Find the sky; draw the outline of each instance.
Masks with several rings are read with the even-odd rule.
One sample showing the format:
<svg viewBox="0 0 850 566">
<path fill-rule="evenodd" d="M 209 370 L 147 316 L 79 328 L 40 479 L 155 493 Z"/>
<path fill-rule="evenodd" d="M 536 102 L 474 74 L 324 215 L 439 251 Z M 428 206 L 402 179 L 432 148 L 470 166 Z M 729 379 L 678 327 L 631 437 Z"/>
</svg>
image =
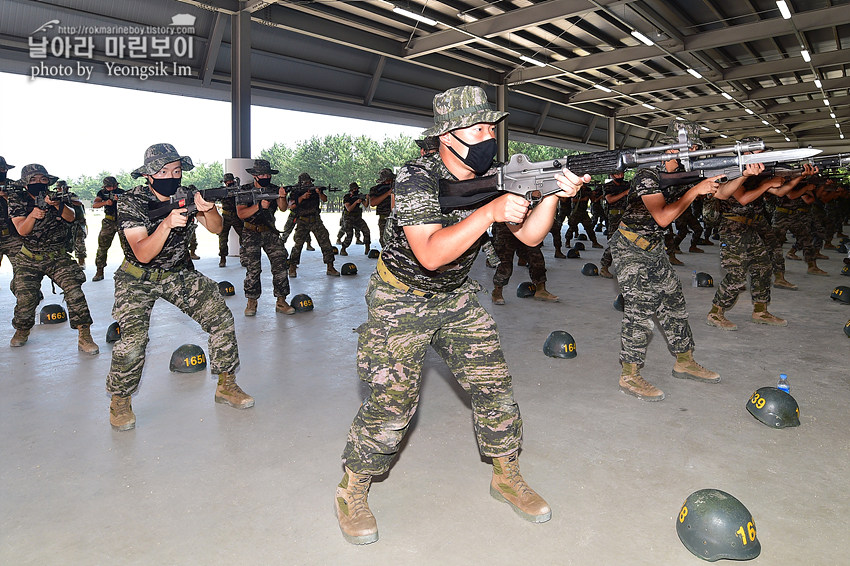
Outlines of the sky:
<svg viewBox="0 0 850 566">
<path fill-rule="evenodd" d="M 3 134 L 0 144 L 0 155 L 18 168 L 11 171 L 10 178 L 16 178 L 23 166 L 29 163 L 41 163 L 51 175 L 72 180 L 83 175 L 97 176 L 103 170 L 117 175 L 121 170 L 128 172 L 142 165 L 145 148 L 160 141 L 172 143 L 180 154 L 190 156 L 195 163 L 223 162 L 231 156 L 231 111 L 229 103 L 68 81 L 40 78 L 33 80 L 24 75 L 0 73 L 0 118 Z M 345 133 L 354 136 L 367 136 L 379 141 L 401 135 L 419 137 L 421 128 L 253 106 L 251 113 L 252 130 L 251 149 L 254 155 L 278 142 L 293 147 L 297 142 L 311 137 Z M 144 119 L 144 126 L 140 117 L 156 116 L 155 120 Z"/>
</svg>

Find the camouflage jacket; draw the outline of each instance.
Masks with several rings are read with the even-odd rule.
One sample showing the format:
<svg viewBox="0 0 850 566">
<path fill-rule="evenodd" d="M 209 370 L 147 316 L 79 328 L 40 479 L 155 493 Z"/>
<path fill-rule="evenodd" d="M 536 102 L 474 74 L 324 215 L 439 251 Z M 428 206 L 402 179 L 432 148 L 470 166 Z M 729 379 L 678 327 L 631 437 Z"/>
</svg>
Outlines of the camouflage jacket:
<svg viewBox="0 0 850 566">
<path fill-rule="evenodd" d="M 244 222 L 260 226 L 267 226 L 275 231 L 275 220 L 274 215 L 277 210 L 277 199 L 271 202 L 268 208 L 264 208 L 260 205 L 255 213 L 249 217 L 244 219 Z M 263 191 L 272 192 L 280 189 L 277 185 L 271 184 L 267 188 L 263 188 Z M 253 182 L 239 186 L 243 190 L 250 190 L 254 187 Z"/>
<path fill-rule="evenodd" d="M 717 204 L 721 213 L 753 218 L 759 215 L 765 216 L 765 201 L 762 196 L 745 205 L 743 205 L 739 202 L 733 196 L 726 200 L 718 200 Z M 747 191 L 755 189 L 763 179 L 755 176 L 747 178 L 743 183 L 743 186 Z"/>
<path fill-rule="evenodd" d="M 298 187 L 292 190 L 288 199 L 296 203 L 295 212 L 299 217 L 315 215 L 319 214 L 320 198 L 315 190 L 316 186 L 312 185 Z M 299 203 L 298 199 L 307 192 L 309 196 Z"/>
<path fill-rule="evenodd" d="M 68 222 L 61 217 L 61 213 L 55 206 L 47 206 L 44 218 L 36 220 L 32 232 L 22 237 L 24 246 L 33 253 L 44 253 L 65 250 L 69 238 L 72 222 Z M 35 200 L 28 192 L 24 191 L 13 191 L 9 193 L 9 218 L 26 217 L 35 207 Z"/>
<path fill-rule="evenodd" d="M 97 192 L 96 196 L 102 199 L 104 202 L 113 198 L 113 196 L 119 196 L 127 192 L 122 189 L 116 188 L 112 190 L 102 189 Z M 119 214 L 117 210 L 118 206 L 114 199 L 112 205 L 104 205 L 102 208 L 105 214 L 115 217 Z"/>
<path fill-rule="evenodd" d="M 650 241 L 657 244 L 663 240 L 665 229 L 660 226 L 646 207 L 641 197 L 658 193 L 664 194 L 665 201 L 669 204 L 679 199 L 692 185 L 677 186 L 662 190 L 659 185 L 659 168 L 641 168 L 637 173 L 632 181 L 629 193 L 626 198 L 625 211 L 621 220 L 629 229 L 643 236 Z"/>
<path fill-rule="evenodd" d="M 357 206 L 353 207 L 351 211 L 349 211 L 343 206 L 343 214 L 352 218 L 361 218 L 363 210 L 362 204 L 358 204 Z M 359 200 L 365 199 L 365 195 L 358 192 L 353 194 L 346 194 L 343 199 L 343 204 L 351 204 Z"/>
<path fill-rule="evenodd" d="M 148 213 L 150 204 L 159 201 L 149 187 L 140 185 L 124 193 L 123 197 L 118 201 L 118 219 L 119 239 L 127 261 L 141 268 L 175 271 L 191 267 L 188 249 L 188 226 L 172 229 L 167 237 L 162 249 L 149 263 L 144 263 L 137 259 L 124 234 L 125 230 L 138 227 L 145 227 L 148 235 L 152 234 L 165 218 L 154 221 L 150 220 Z M 190 223 L 194 222 L 193 218 Z"/>
<path fill-rule="evenodd" d="M 376 185 L 370 188 L 369 196 L 373 198 L 380 196 L 393 189 L 393 183 L 382 184 Z M 390 214 L 392 209 L 392 197 L 388 197 L 375 207 L 376 213 L 385 216 Z"/>
</svg>

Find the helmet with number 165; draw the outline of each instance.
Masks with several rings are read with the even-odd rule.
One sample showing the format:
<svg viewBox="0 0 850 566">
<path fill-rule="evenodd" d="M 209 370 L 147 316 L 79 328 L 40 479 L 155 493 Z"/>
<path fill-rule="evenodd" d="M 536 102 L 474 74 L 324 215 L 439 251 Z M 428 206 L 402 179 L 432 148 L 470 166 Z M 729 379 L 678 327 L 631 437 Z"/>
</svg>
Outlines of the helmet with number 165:
<svg viewBox="0 0 850 566">
<path fill-rule="evenodd" d="M 757 557 L 760 553 L 761 547 L 752 515 L 742 503 L 732 495 L 717 489 L 703 489 L 695 492 L 687 497 L 676 519 L 677 534 L 685 547 L 699 558 L 712 562 L 721 559 L 748 560 Z"/>
<path fill-rule="evenodd" d="M 177 348 L 172 354 L 169 365 L 170 371 L 181 373 L 191 373 L 205 370 L 207 366 L 207 362 L 205 354 L 203 350 L 200 346 L 192 344 L 184 344 Z"/>
</svg>

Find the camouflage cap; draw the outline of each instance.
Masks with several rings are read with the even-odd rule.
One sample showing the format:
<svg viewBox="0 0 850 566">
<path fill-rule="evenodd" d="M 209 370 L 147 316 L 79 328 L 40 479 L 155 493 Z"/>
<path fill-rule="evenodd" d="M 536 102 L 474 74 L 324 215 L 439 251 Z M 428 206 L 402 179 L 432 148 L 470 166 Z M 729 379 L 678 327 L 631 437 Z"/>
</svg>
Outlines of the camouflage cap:
<svg viewBox="0 0 850 566">
<path fill-rule="evenodd" d="M 358 183 L 354 182 L 353 182 L 349 184 L 349 190 L 353 190 L 358 191 L 360 187 L 359 187 Z"/>
<path fill-rule="evenodd" d="M 314 181 L 314 180 L 308 173 L 304 172 L 299 175 L 298 180 L 298 184 L 302 184 L 310 182 L 310 183 Z"/>
<path fill-rule="evenodd" d="M 67 181 L 63 180 L 58 180 L 56 183 L 56 189 L 68 189 Z"/>
<path fill-rule="evenodd" d="M 187 156 L 180 156 L 172 144 L 165 143 L 159 143 L 151 146 L 145 151 L 144 160 L 144 165 L 131 172 L 132 178 L 138 178 L 144 175 L 154 175 L 167 164 L 176 161 L 181 161 L 182 171 L 188 171 L 194 168 L 191 158 Z"/>
<path fill-rule="evenodd" d="M 434 119 L 435 125 L 422 133 L 422 137 L 438 136 L 455 129 L 464 128 L 480 123 L 498 123 L 506 117 L 509 113 L 495 110 L 489 103 L 484 88 L 473 86 L 462 86 L 453 88 L 436 95 L 433 100 Z"/>
<path fill-rule="evenodd" d="M 59 177 L 49 175 L 45 167 L 39 164 L 29 164 L 24 166 L 21 172 L 21 183 L 25 185 L 29 183 L 31 178 L 36 175 L 41 174 L 48 178 L 48 185 L 55 184 Z"/>
<path fill-rule="evenodd" d="M 246 168 L 247 172 L 253 175 L 265 175 L 263 174 L 275 175 L 279 173 L 280 170 L 272 169 L 270 164 L 268 160 L 262 159 L 255 159 L 253 168 Z"/>
<path fill-rule="evenodd" d="M 388 180 L 393 180 L 397 177 L 390 168 L 384 168 L 380 170 L 378 179 L 377 180 L 378 183 L 382 183 Z"/>
<path fill-rule="evenodd" d="M 102 183 L 102 187 L 106 188 L 107 187 L 118 187 L 119 185 L 118 181 L 117 180 L 114 176 L 108 176 L 103 179 Z"/>
<path fill-rule="evenodd" d="M 679 131 L 684 129 L 687 135 L 687 139 L 692 145 L 696 145 L 702 147 L 705 145 L 700 138 L 700 127 L 697 123 L 681 118 L 675 118 L 669 123 L 664 137 L 669 137 L 674 139 L 674 143 L 678 142 Z"/>
<path fill-rule="evenodd" d="M 439 138 L 436 136 L 430 136 L 422 139 L 415 140 L 415 142 L 420 149 L 427 151 L 431 151 L 439 149 Z"/>
<path fill-rule="evenodd" d="M 4 157 L 0 155 L 0 169 L 7 170 L 7 171 L 11 169 L 15 168 L 15 166 L 7 163 Z"/>
<path fill-rule="evenodd" d="M 235 181 L 235 176 L 231 173 L 225 173 L 220 181 L 223 182 Z"/>
</svg>

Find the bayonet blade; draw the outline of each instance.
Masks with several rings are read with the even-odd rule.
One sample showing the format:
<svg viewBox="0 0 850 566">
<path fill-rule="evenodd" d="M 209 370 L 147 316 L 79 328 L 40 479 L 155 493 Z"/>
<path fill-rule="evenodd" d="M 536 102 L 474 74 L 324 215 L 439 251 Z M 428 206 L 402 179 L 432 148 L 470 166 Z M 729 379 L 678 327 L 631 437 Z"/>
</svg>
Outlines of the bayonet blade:
<svg viewBox="0 0 850 566">
<path fill-rule="evenodd" d="M 793 162 L 807 159 L 823 152 L 822 150 L 810 148 L 799 148 L 795 149 L 772 151 L 741 155 L 741 166 L 753 163 Z"/>
</svg>

